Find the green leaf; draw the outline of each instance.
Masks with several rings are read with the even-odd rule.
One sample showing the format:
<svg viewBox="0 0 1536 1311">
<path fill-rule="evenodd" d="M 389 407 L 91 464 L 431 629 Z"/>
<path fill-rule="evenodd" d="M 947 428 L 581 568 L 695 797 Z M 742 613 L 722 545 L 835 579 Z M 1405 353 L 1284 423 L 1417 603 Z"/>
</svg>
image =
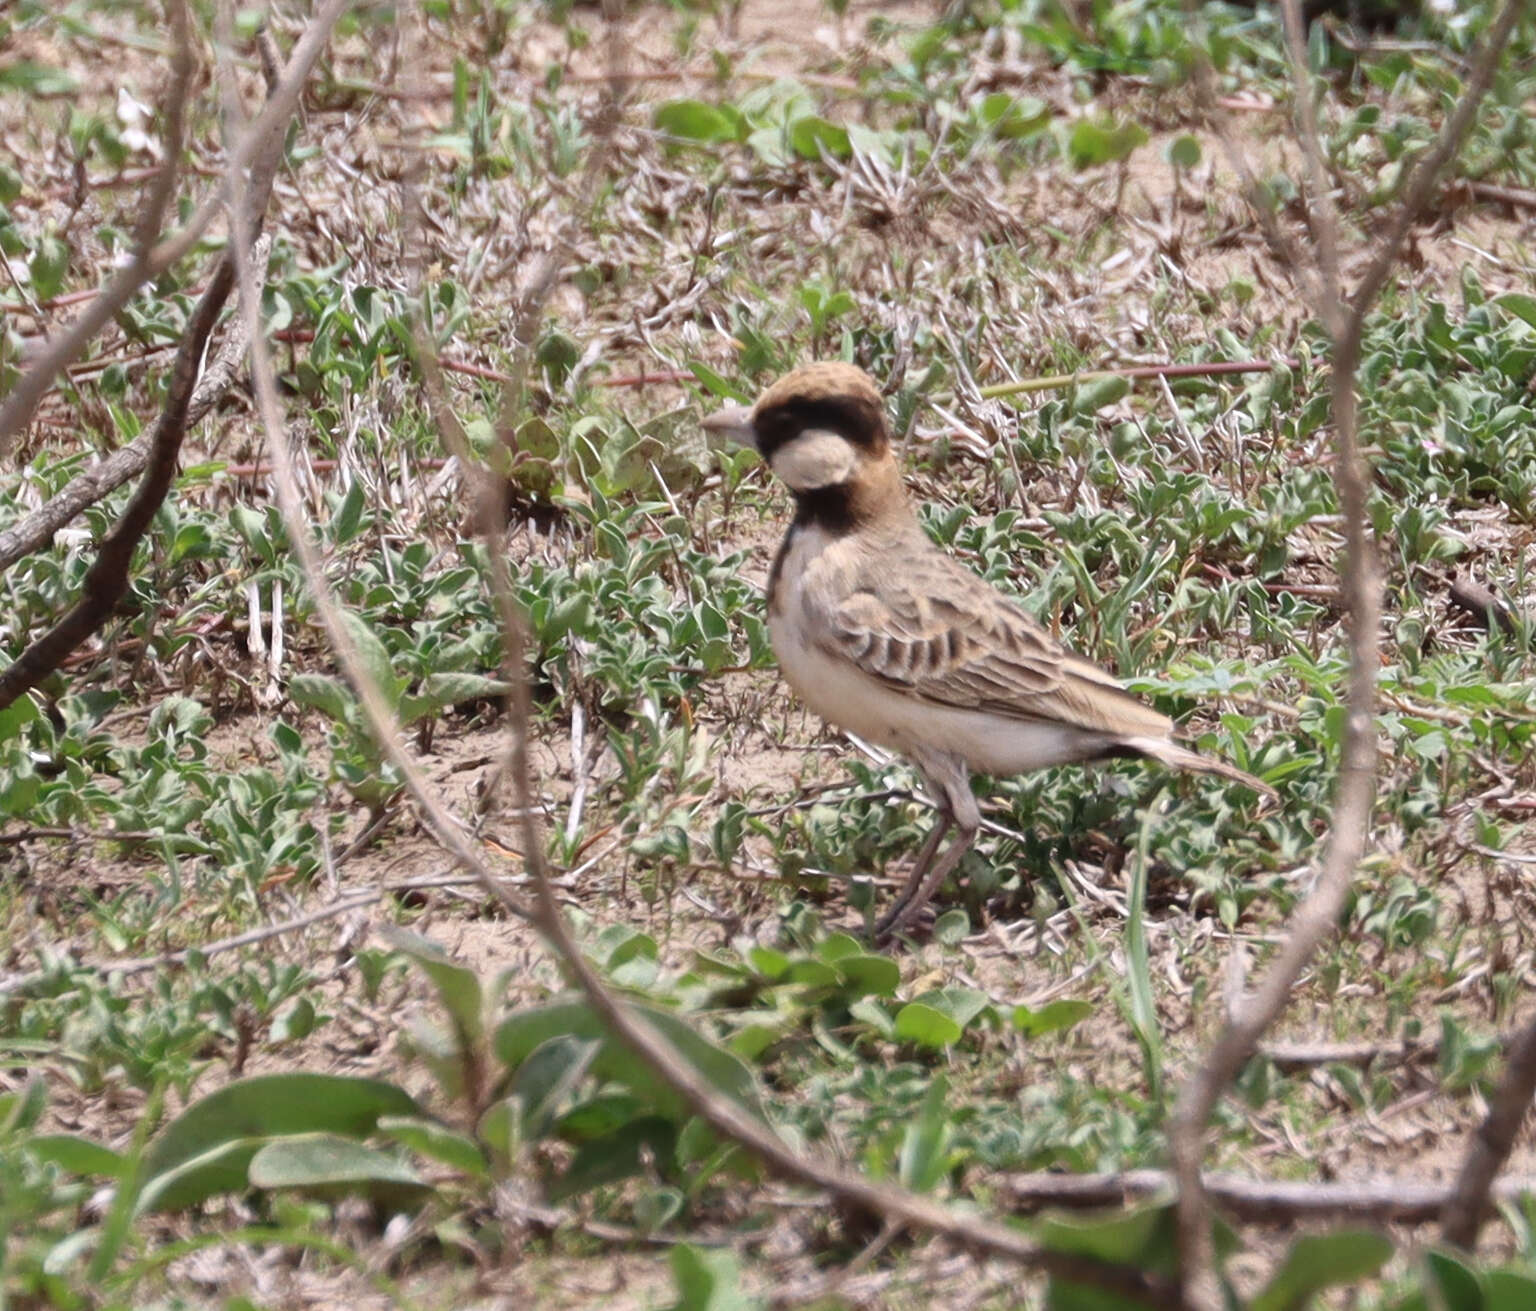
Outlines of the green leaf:
<svg viewBox="0 0 1536 1311">
<path fill-rule="evenodd" d="M 33 1137 L 25 1141 L 26 1150 L 40 1162 L 53 1164 L 73 1175 L 90 1176 L 121 1177 L 124 1160 L 121 1154 L 101 1144 L 80 1136 L 67 1134 L 52 1134 Z"/>
<path fill-rule="evenodd" d="M 20 735 L 27 725 L 41 720 L 41 714 L 31 693 L 24 693 L 8 706 L 0 709 L 0 745 Z"/>
<path fill-rule="evenodd" d="M 978 990 L 961 987 L 951 987 L 926 992 L 913 999 L 943 1013 L 963 1029 L 992 1004 L 988 996 Z"/>
<path fill-rule="evenodd" d="M 553 1037 L 568 1036 L 602 1043 L 591 1067 L 595 1076 L 622 1084 L 648 1097 L 652 1104 L 679 1118 L 685 1116 L 687 1107 L 651 1070 L 649 1065 L 612 1036 L 584 999 L 572 998 L 522 1010 L 508 1017 L 497 1029 L 493 1044 L 498 1057 L 510 1068 L 518 1068 L 537 1046 Z M 751 1071 L 735 1054 L 705 1039 L 675 1015 L 654 1007 L 630 1002 L 630 1010 L 652 1025 L 710 1086 L 765 1123 L 766 1118 Z"/>
<path fill-rule="evenodd" d="M 740 1267 L 736 1256 L 729 1248 L 703 1249 L 684 1243 L 672 1248 L 669 1258 L 679 1297 L 670 1311 L 756 1311 L 763 1303 L 744 1294 L 740 1286 Z"/>
<path fill-rule="evenodd" d="M 836 987 L 840 980 L 839 971 L 831 965 L 818 960 L 802 957 L 791 962 L 790 966 L 782 981 L 786 983 L 818 988 Z"/>
<path fill-rule="evenodd" d="M 1103 125 L 1085 118 L 1078 121 L 1072 129 L 1068 143 L 1068 155 L 1073 166 L 1080 169 L 1123 159 L 1149 139 L 1146 130 L 1137 123 L 1131 122 Z"/>
<path fill-rule="evenodd" d="M 933 1190 L 947 1175 L 951 1161 L 949 1147 L 952 1132 L 945 1106 L 947 1083 L 943 1076 L 936 1076 L 931 1082 L 915 1118 L 904 1131 L 898 1166 L 898 1178 L 906 1188 L 925 1193 Z"/>
<path fill-rule="evenodd" d="M 1055 1032 L 1067 1030 L 1093 1014 L 1094 1007 L 1086 1001 L 1067 999 L 1061 999 L 1047 1004 L 1036 1010 L 1022 1004 L 1015 1007 L 1012 1016 L 1012 1022 L 1015 1028 L 1031 1037 L 1040 1037 Z"/>
<path fill-rule="evenodd" d="M 33 294 L 39 300 L 46 301 L 59 294 L 62 290 L 69 263 L 69 250 L 63 241 L 51 235 L 46 235 L 37 240 L 28 267 Z"/>
<path fill-rule="evenodd" d="M 785 145 L 783 130 L 777 127 L 767 127 L 754 130 L 747 136 L 747 144 L 758 157 L 761 163 L 771 168 L 784 167 L 792 162 L 791 156 Z"/>
<path fill-rule="evenodd" d="M 830 934 L 815 946 L 815 954 L 818 958 L 830 964 L 839 962 L 845 958 L 863 953 L 863 948 L 859 941 L 851 935 L 838 932 Z"/>
<path fill-rule="evenodd" d="M 911 1002 L 902 1007 L 895 1017 L 894 1034 L 899 1039 L 935 1049 L 941 1049 L 956 1043 L 963 1033 L 962 1026 L 938 1009 L 920 1002 Z"/>
<path fill-rule="evenodd" d="M 139 1211 L 180 1209 L 226 1191 L 243 1190 L 247 1185 L 247 1166 L 258 1149 L 272 1138 L 305 1133 L 329 1133 L 362 1138 L 373 1131 L 381 1114 L 419 1115 L 415 1100 L 395 1085 L 379 1080 L 307 1073 L 263 1075 L 236 1081 L 198 1101 L 162 1129 L 145 1154 L 141 1169 L 147 1182 L 138 1203 Z"/>
<path fill-rule="evenodd" d="M 728 382 L 718 373 L 702 362 L 694 361 L 689 363 L 688 369 L 705 389 L 717 397 L 730 400 L 734 403 L 745 403 L 749 398 L 745 392 Z"/>
<path fill-rule="evenodd" d="M 1036 134 L 1050 123 L 1051 117 L 1049 107 L 1042 101 L 1034 97 L 1015 97 L 1006 93 L 999 92 L 986 95 L 977 106 L 976 119 L 982 127 L 1001 139 L 1019 139 Z"/>
<path fill-rule="evenodd" d="M 678 1188 L 660 1187 L 648 1190 L 635 1199 L 633 1208 L 636 1225 L 643 1232 L 649 1234 L 656 1233 L 681 1215 L 686 1204 L 686 1197 Z"/>
<path fill-rule="evenodd" d="M 846 129 L 818 115 L 810 115 L 796 119 L 789 125 L 788 136 L 790 147 L 801 159 L 818 160 L 825 154 L 841 160 L 851 157 L 852 149 Z"/>
<path fill-rule="evenodd" d="M 298 673 L 289 678 L 288 695 L 298 705 L 317 709 L 337 723 L 344 725 L 355 702 L 349 689 L 338 680 L 328 675 L 305 673 Z"/>
<path fill-rule="evenodd" d="M 350 483 L 328 527 L 329 535 L 334 544 L 341 545 L 351 541 L 356 535 L 361 524 L 366 501 L 361 485 L 355 478 Z M 275 330 L 275 325 L 267 330 Z"/>
<path fill-rule="evenodd" d="M 1439 1295 L 1438 1304 L 1446 1311 L 1484 1311 L 1483 1295 L 1475 1272 L 1470 1266 L 1451 1253 L 1439 1250 L 1429 1250 L 1423 1254 L 1427 1281 Z"/>
<path fill-rule="evenodd" d="M 558 1035 L 537 1046 L 518 1067 L 508 1092 L 519 1103 L 521 1120 L 520 1131 L 525 1140 L 535 1141 L 547 1135 L 561 1110 L 588 1071 L 601 1048 L 600 1040 L 579 1038 L 569 1035 Z"/>
<path fill-rule="evenodd" d="M 946 911 L 938 917 L 933 930 L 935 940 L 945 946 L 957 946 L 969 935 L 971 927 L 969 917 L 965 909 L 956 907 Z"/>
<path fill-rule="evenodd" d="M 433 1121 L 419 1117 L 380 1116 L 377 1130 L 413 1151 L 460 1172 L 478 1178 L 488 1177 L 485 1156 L 473 1139 Z"/>
<path fill-rule="evenodd" d="M 1494 1270 L 1486 1273 L 1483 1281 L 1485 1298 L 1484 1311 L 1527 1311 L 1536 1306 L 1536 1279 L 1518 1270 Z"/>
<path fill-rule="evenodd" d="M 401 696 L 399 711 L 402 722 L 408 725 L 424 718 L 433 717 L 454 706 L 470 701 L 503 697 L 511 690 L 505 681 L 472 672 L 447 671 L 428 675 L 423 679 L 419 691 Z"/>
<path fill-rule="evenodd" d="M 294 1041 L 309 1036 L 316 1026 L 317 1014 L 313 1003 L 306 997 L 295 997 L 273 1020 L 270 1033 L 271 1041 L 275 1043 Z"/>
<path fill-rule="evenodd" d="M 1173 140 L 1166 148 L 1166 157 L 1171 164 L 1183 168 L 1192 168 L 1198 165 L 1202 156 L 1201 148 L 1197 139 L 1191 135 L 1183 134 Z"/>
<path fill-rule="evenodd" d="M 1102 1217 L 1047 1216 L 1040 1222 L 1039 1234 L 1042 1244 L 1051 1250 L 1086 1256 L 1100 1260 L 1163 1272 L 1172 1270 L 1175 1236 L 1172 1203 L 1155 1201 Z"/>
<path fill-rule="evenodd" d="M 462 1052 L 470 1053 L 484 1037 L 483 994 L 478 974 L 449 957 L 437 944 L 422 936 L 394 926 L 382 926 L 378 935 L 394 949 L 418 964 L 436 989 L 439 999 L 452 1020 Z"/>
<path fill-rule="evenodd" d="M 477 1139 L 487 1148 L 498 1174 L 509 1172 L 524 1140 L 521 1131 L 521 1107 L 516 1097 L 506 1097 L 492 1103 L 481 1116 L 476 1126 Z"/>
<path fill-rule="evenodd" d="M 551 643 L 573 632 L 580 636 L 590 636 L 593 622 L 592 596 L 586 592 L 578 592 L 555 608 L 544 626 L 540 629 L 540 637 L 546 643 Z"/>
<path fill-rule="evenodd" d="M 1536 328 L 1536 296 L 1517 292 L 1512 292 L 1495 297 L 1493 304 L 1522 320 L 1531 327 Z"/>
<path fill-rule="evenodd" d="M 1071 394 L 1070 405 L 1073 414 L 1087 416 L 1121 400 L 1130 392 L 1132 384 L 1130 379 L 1122 377 L 1105 377 L 1076 384 Z"/>
<path fill-rule="evenodd" d="M 862 995 L 894 996 L 900 983 L 900 970 L 895 962 L 886 957 L 872 954 L 861 954 L 838 959 L 835 967 L 845 991 Z"/>
<path fill-rule="evenodd" d="M 648 1156 L 665 1172 L 671 1169 L 674 1161 L 677 1129 L 674 1121 L 655 1115 L 636 1116 L 611 1132 L 581 1143 L 565 1172 L 548 1187 L 548 1199 L 556 1204 L 600 1186 L 633 1177 L 643 1171 Z"/>
<path fill-rule="evenodd" d="M 698 142 L 721 142 L 738 140 L 740 130 L 740 116 L 735 118 L 718 108 L 698 100 L 685 98 L 669 101 L 657 106 L 653 114 L 653 124 L 660 131 L 681 139 Z"/>
<path fill-rule="evenodd" d="M 36 96 L 49 96 L 72 95 L 78 90 L 78 81 L 66 70 L 45 65 L 29 60 L 15 60 L 0 67 L 0 90 L 10 89 Z"/>
<path fill-rule="evenodd" d="M 885 1007 L 867 997 L 854 1002 L 848 1007 L 850 1017 L 870 1027 L 883 1038 L 893 1041 L 897 1036 L 895 1024 Z"/>
<path fill-rule="evenodd" d="M 752 968 L 766 979 L 774 981 L 783 977 L 790 968 L 790 958 L 784 953 L 774 948 L 762 945 L 756 945 L 748 950 L 746 957 Z"/>
<path fill-rule="evenodd" d="M 319 1133 L 282 1137 L 266 1143 L 250 1161 L 248 1173 L 251 1186 L 266 1189 L 294 1189 L 326 1198 L 360 1194 L 397 1207 L 417 1202 L 433 1191 L 408 1164 L 394 1155 L 373 1149 L 351 1138 Z"/>
<path fill-rule="evenodd" d="M 1386 1236 L 1375 1231 L 1342 1229 L 1327 1234 L 1305 1235 L 1293 1241 L 1281 1265 L 1265 1288 L 1251 1303 L 1251 1311 L 1302 1311 L 1320 1291 L 1336 1285 L 1355 1285 L 1375 1275 L 1393 1254 L 1394 1246 Z"/>
<path fill-rule="evenodd" d="M 560 1118 L 556 1130 L 558 1136 L 567 1142 L 581 1143 L 610 1136 L 628 1124 L 649 1114 L 648 1108 L 642 1099 L 629 1092 L 610 1091 L 581 1101 Z"/>
<path fill-rule="evenodd" d="M 386 646 L 366 620 L 352 610 L 342 610 L 341 621 L 356 648 L 365 672 L 378 687 L 387 704 L 393 709 L 398 705 L 401 685 L 394 671 L 393 664 Z"/>
</svg>

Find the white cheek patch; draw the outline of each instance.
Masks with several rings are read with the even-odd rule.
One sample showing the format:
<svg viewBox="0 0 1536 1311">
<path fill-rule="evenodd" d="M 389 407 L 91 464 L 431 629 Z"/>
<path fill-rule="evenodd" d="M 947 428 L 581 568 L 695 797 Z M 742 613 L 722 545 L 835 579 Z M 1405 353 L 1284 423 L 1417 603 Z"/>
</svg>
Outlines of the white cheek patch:
<svg viewBox="0 0 1536 1311">
<path fill-rule="evenodd" d="M 858 461 L 854 447 L 841 434 L 826 430 L 807 430 L 774 451 L 770 463 L 774 473 L 793 490 L 803 492 L 848 482 Z"/>
</svg>

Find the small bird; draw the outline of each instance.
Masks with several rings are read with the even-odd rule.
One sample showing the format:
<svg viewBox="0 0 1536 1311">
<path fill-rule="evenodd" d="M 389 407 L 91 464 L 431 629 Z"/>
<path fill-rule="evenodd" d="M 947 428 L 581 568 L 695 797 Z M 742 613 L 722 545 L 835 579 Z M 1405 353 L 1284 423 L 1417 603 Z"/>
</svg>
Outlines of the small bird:
<svg viewBox="0 0 1536 1311">
<path fill-rule="evenodd" d="M 796 511 L 766 583 L 769 633 L 784 678 L 807 705 L 831 724 L 903 754 L 918 768 L 939 814 L 899 898 L 876 926 L 876 938 L 887 938 L 909 925 L 959 863 L 981 825 L 970 772 L 1009 775 L 1064 764 L 1127 756 L 1148 758 L 1174 768 L 1216 774 L 1273 796 L 1270 786 L 1225 762 L 1204 757 L 1172 741 L 1173 721 L 1126 692 L 1113 676 L 1063 646 L 1016 603 L 942 551 L 923 533 L 904 488 L 880 394 L 869 375 L 847 363 L 823 362 L 795 369 L 764 391 L 753 406 L 730 407 L 703 420 L 705 429 L 757 449 L 794 496 Z M 957 834 L 937 860 L 940 844 L 951 827 Z"/>
</svg>

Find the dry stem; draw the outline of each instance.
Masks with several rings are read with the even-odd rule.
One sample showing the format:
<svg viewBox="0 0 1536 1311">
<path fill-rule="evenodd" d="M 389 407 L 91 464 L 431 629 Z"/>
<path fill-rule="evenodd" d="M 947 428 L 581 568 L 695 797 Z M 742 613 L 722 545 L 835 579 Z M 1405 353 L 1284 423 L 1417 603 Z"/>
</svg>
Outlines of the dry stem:
<svg viewBox="0 0 1536 1311">
<path fill-rule="evenodd" d="M 1286 941 L 1254 992 L 1237 1008 L 1202 1063 L 1183 1086 L 1170 1123 L 1169 1148 L 1179 1186 L 1178 1211 L 1182 1294 L 1186 1305 L 1212 1311 L 1222 1304 L 1212 1244 L 1210 1205 L 1200 1174 L 1205 1128 L 1220 1096 L 1283 1010 L 1307 962 L 1337 924 L 1367 840 L 1374 800 L 1377 747 L 1374 710 L 1382 586 L 1366 515 L 1369 472 L 1358 447 L 1356 378 L 1365 318 L 1388 275 L 1404 237 L 1431 194 L 1439 171 L 1460 147 L 1524 0 L 1506 0 L 1485 39 L 1462 97 L 1436 143 L 1414 171 L 1394 219 L 1346 310 L 1337 268 L 1337 221 L 1326 184 L 1300 36 L 1302 21 L 1298 0 L 1284 0 L 1294 85 L 1301 109 L 1303 148 L 1314 165 L 1313 225 L 1319 236 L 1320 265 L 1309 266 L 1316 309 L 1333 338 L 1332 409 L 1336 441 L 1336 473 L 1347 538 L 1339 572 L 1349 620 L 1350 662 L 1340 779 L 1331 829 L 1317 884 L 1294 916 Z M 1258 186 L 1244 163 L 1240 169 L 1254 195 Z M 1275 243 L 1282 258 L 1292 247 Z"/>
<path fill-rule="evenodd" d="M 1532 1020 L 1508 1043 L 1504 1073 L 1489 1102 L 1488 1112 L 1472 1141 L 1454 1187 L 1443 1208 L 1442 1233 L 1445 1241 L 1467 1249 L 1473 1248 L 1487 1210 L 1490 1194 L 1497 1176 L 1512 1151 L 1515 1138 L 1536 1093 L 1536 1019 Z"/>
<path fill-rule="evenodd" d="M 146 243 L 69 327 L 60 333 L 18 381 L 0 409 L 0 459 L 4 459 L 56 377 L 79 357 L 91 340 L 110 322 L 142 285 L 168 269 L 189 252 L 223 207 L 223 188 L 208 197 L 178 234 L 157 241 L 152 247 Z M 262 111 L 243 134 L 228 158 L 227 175 L 234 178 L 251 167 L 276 132 L 279 138 L 297 103 L 310 68 L 325 46 L 331 29 L 351 0 L 328 0 L 295 47 L 282 82 L 270 95 Z M 136 233 L 159 232 L 161 218 L 152 215 L 149 202 L 171 188 L 162 185 L 163 171 L 150 184 L 145 208 L 136 224 Z M 168 143 L 167 169 L 181 155 L 181 142 Z"/>
</svg>

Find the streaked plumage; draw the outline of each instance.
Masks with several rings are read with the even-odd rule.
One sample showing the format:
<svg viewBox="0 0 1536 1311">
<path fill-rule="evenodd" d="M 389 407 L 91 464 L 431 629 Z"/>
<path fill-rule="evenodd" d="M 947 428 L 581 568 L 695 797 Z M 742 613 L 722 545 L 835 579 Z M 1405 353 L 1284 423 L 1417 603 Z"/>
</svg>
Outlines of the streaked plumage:
<svg viewBox="0 0 1536 1311">
<path fill-rule="evenodd" d="M 1113 676 L 1063 647 L 1017 604 L 933 545 L 912 513 L 893 454 L 880 395 L 867 375 L 850 365 L 826 362 L 795 370 L 766 390 L 753 407 L 727 410 L 706 420 L 706 426 L 755 445 L 796 497 L 796 514 L 769 575 L 769 633 L 785 679 L 807 705 L 831 723 L 908 756 L 924 776 L 941 814 L 903 893 L 876 930 L 882 936 L 904 928 L 936 891 L 974 839 L 980 819 L 968 773 L 1013 774 L 1055 765 L 1128 755 L 1148 756 L 1172 767 L 1217 774 L 1268 793 L 1268 786 L 1228 764 L 1200 756 L 1172 741 L 1173 722 L 1124 691 Z M 951 824 L 960 831 L 940 860 L 932 859 Z"/>
</svg>

